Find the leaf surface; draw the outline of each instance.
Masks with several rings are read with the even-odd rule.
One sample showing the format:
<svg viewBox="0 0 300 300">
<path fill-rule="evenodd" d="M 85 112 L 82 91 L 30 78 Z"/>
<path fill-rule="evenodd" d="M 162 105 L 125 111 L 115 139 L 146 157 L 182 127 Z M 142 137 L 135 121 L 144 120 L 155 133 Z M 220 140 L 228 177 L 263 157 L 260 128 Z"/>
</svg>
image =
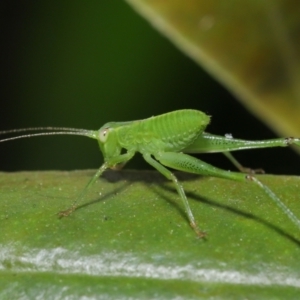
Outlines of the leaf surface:
<svg viewBox="0 0 300 300">
<path fill-rule="evenodd" d="M 299 272 L 300 266 L 300 232 L 260 189 L 250 182 L 243 183 L 178 173 L 178 177 L 186 192 L 192 209 L 200 227 L 207 232 L 207 239 L 198 239 L 189 225 L 181 202 L 172 184 L 155 171 L 108 171 L 90 190 L 83 205 L 69 217 L 58 219 L 56 213 L 69 207 L 92 175 L 93 171 L 54 172 L 41 172 L 0 173 L 1 230 L 0 241 L 0 265 L 1 299 L 35 299 L 39 297 L 50 299 L 90 297 L 144 299 L 142 298 L 171 299 L 176 297 L 188 299 L 210 298 L 225 299 L 239 299 L 247 294 L 247 299 L 294 299 L 299 294 L 300 280 Z M 300 178 L 281 176 L 258 176 L 262 181 L 271 188 L 296 215 L 300 217 L 299 196 Z"/>
</svg>

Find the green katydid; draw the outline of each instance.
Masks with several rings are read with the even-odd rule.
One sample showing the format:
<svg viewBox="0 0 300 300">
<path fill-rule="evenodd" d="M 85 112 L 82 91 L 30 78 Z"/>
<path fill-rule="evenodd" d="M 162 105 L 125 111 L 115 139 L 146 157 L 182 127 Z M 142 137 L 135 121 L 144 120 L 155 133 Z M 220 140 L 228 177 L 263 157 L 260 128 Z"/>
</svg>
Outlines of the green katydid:
<svg viewBox="0 0 300 300">
<path fill-rule="evenodd" d="M 280 138 L 267 140 L 251 141 L 236 139 L 229 135 L 221 136 L 214 135 L 204 132 L 210 121 L 210 117 L 201 111 L 186 109 L 172 112 L 142 120 L 123 122 L 109 122 L 96 131 L 91 130 L 57 127 L 44 127 L 9 130 L 0 132 L 0 134 L 4 134 L 34 131 L 44 131 L 39 133 L 33 133 L 0 140 L 2 142 L 23 138 L 48 135 L 77 135 L 89 137 L 97 140 L 104 158 L 104 162 L 69 209 L 59 212 L 60 217 L 67 216 L 77 209 L 78 204 L 84 197 L 87 191 L 106 169 L 120 169 L 134 156 L 136 152 L 140 152 L 146 161 L 168 179 L 173 182 L 182 201 L 190 224 L 198 236 L 202 237 L 206 235 L 198 228 L 183 188 L 175 176 L 168 168 L 201 175 L 217 177 L 240 181 L 251 181 L 258 185 L 280 208 L 296 226 L 300 227 L 300 221 L 286 205 L 265 185 L 254 176 L 250 169 L 243 168 L 229 152 L 233 151 L 247 149 L 274 147 L 283 147 L 293 144 L 300 146 L 300 138 Z M 209 152 L 223 152 L 242 173 L 226 171 L 215 167 L 185 153 L 206 153 Z"/>
</svg>

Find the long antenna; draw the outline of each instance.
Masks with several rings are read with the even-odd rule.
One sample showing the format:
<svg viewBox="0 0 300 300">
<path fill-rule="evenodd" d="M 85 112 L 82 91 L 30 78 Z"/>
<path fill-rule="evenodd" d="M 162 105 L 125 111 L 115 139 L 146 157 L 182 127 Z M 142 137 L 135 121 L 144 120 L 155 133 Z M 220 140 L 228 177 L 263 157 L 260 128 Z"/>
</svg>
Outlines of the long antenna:
<svg viewBox="0 0 300 300">
<path fill-rule="evenodd" d="M 66 131 L 48 132 L 37 133 L 31 134 L 22 135 L 14 137 L 7 138 L 0 140 L 0 142 L 5 142 L 19 139 L 35 137 L 40 136 L 61 135 L 73 135 L 84 136 L 95 139 L 98 139 L 98 131 L 87 130 L 83 130 L 79 129 L 74 131 L 67 131 L 66 127 Z M 10 131 L 9 133 L 24 131 L 27 131 L 24 129 L 17 129 L 15 130 L 8 130 Z M 39 130 L 48 130 L 44 128 Z M 6 130 L 4 134 L 8 134 Z M 49 128 L 51 127 L 47 127 L 45 128 Z M 63 130 L 65 129 L 60 129 Z"/>
<path fill-rule="evenodd" d="M 48 127 L 33 127 L 25 128 L 15 129 L 0 131 L 0 135 L 23 132 L 36 131 L 59 131 L 80 132 L 86 132 L 86 131 L 90 132 L 90 130 L 74 128 L 60 127 L 52 127 L 46 126 Z"/>
</svg>

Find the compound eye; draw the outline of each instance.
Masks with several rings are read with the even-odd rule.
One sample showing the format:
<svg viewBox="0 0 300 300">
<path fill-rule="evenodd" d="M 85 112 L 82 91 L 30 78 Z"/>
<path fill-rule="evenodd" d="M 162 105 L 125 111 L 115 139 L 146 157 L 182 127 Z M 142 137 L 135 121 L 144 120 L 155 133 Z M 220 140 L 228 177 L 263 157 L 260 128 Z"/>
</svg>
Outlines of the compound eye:
<svg viewBox="0 0 300 300">
<path fill-rule="evenodd" d="M 102 143 L 106 142 L 106 140 L 107 140 L 110 128 L 106 128 L 102 129 L 99 133 L 99 138 Z"/>
</svg>

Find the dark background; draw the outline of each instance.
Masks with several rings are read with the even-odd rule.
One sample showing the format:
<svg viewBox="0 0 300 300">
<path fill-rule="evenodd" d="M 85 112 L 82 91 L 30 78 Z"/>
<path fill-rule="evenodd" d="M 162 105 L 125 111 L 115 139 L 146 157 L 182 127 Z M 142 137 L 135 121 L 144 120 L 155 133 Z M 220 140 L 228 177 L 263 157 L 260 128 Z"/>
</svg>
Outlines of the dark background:
<svg viewBox="0 0 300 300">
<path fill-rule="evenodd" d="M 0 130 L 16 128 L 40 126 L 59 126 L 98 129 L 108 121 L 126 121 L 145 118 L 178 109 L 189 108 L 202 110 L 213 117 L 207 131 L 216 134 L 232 133 L 234 137 L 248 139 L 261 139 L 277 137 L 264 124 L 253 116 L 223 87 L 155 30 L 123 1 L 20 1 L 2 0 L 0 7 L 1 49 Z M 0 171 L 57 169 L 66 170 L 92 168 L 97 168 L 103 160 L 96 141 L 82 137 L 64 136 L 55 136 L 21 140 L 0 144 Z M 282 148 L 236 152 L 235 156 L 246 166 L 255 168 L 262 167 L 269 173 L 284 174 L 299 174 L 300 166 L 300 159 L 292 150 Z M 221 154 L 207 154 L 200 156 L 205 160 L 220 167 L 234 169 Z M 141 158 L 137 158 L 127 166 L 131 168 L 148 168 Z"/>
</svg>

